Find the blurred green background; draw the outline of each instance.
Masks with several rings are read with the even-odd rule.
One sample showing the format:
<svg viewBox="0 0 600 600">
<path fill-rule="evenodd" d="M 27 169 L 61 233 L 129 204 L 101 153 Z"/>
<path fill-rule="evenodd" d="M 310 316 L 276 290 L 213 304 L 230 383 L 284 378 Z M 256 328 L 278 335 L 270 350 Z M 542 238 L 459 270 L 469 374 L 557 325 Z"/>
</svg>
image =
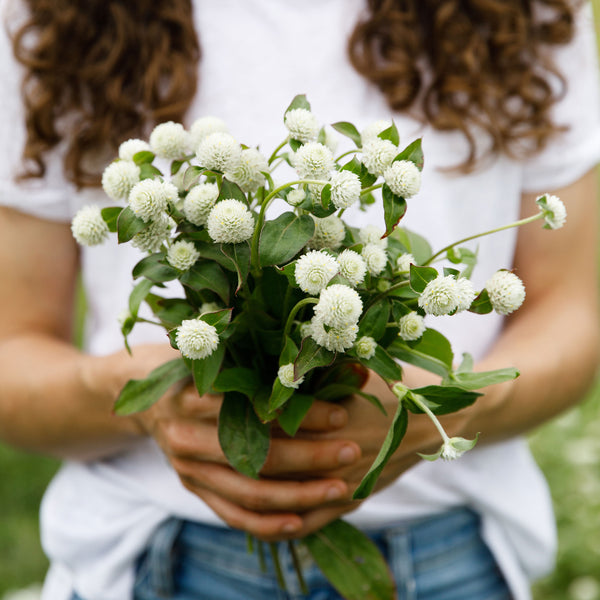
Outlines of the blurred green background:
<svg viewBox="0 0 600 600">
<path fill-rule="evenodd" d="M 600 381 L 581 405 L 532 433 L 530 440 L 534 454 L 549 482 L 554 502 L 559 532 L 559 549 L 556 568 L 553 574 L 534 586 L 534 600 L 600 600 Z M 39 545 L 38 512 L 41 496 L 47 484 L 60 465 L 54 460 L 20 452 L 0 444 L 0 599 L 7 591 L 27 587 L 43 580 L 47 563 Z M 600 0 L 592 0 L 596 14 L 596 21 L 600 32 Z"/>
</svg>

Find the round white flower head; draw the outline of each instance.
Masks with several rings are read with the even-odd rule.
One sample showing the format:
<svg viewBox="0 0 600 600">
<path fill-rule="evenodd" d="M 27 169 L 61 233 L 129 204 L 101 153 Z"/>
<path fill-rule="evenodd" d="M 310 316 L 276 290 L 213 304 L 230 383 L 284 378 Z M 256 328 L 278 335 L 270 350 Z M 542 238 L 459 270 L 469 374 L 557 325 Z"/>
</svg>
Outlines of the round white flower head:
<svg viewBox="0 0 600 600">
<path fill-rule="evenodd" d="M 169 216 L 165 214 L 161 214 L 158 219 L 152 221 L 148 227 L 136 235 L 132 239 L 132 245 L 144 252 L 155 252 L 159 251 L 162 245 L 170 236 L 172 231 L 176 225 L 175 221 Z"/>
<path fill-rule="evenodd" d="M 185 156 L 190 150 L 190 138 L 189 134 L 184 128 L 182 124 L 170 121 L 160 124 L 155 127 L 150 135 L 149 142 L 153 152 L 159 157 L 170 159 L 179 159 Z"/>
<path fill-rule="evenodd" d="M 329 180 L 330 174 L 334 167 L 334 161 L 332 152 L 325 145 L 315 142 L 308 142 L 299 148 L 294 155 L 293 160 L 294 165 L 301 179 L 308 179 Z"/>
<path fill-rule="evenodd" d="M 419 339 L 423 334 L 426 328 L 424 318 L 416 312 L 413 311 L 401 317 L 398 322 L 399 331 L 398 336 L 405 341 L 413 341 Z"/>
<path fill-rule="evenodd" d="M 400 273 L 408 273 L 410 270 L 410 264 L 417 264 L 413 255 L 409 253 L 405 253 L 397 257 L 396 263 L 397 271 Z"/>
<path fill-rule="evenodd" d="M 375 225 L 370 224 L 363 227 L 365 228 L 360 229 L 358 233 L 360 242 L 363 244 L 371 244 L 379 246 L 386 249 L 388 245 L 388 241 L 387 237 L 382 237 L 385 232 Z"/>
<path fill-rule="evenodd" d="M 333 173 L 331 180 L 331 199 L 335 207 L 339 209 L 344 209 L 349 207 L 355 203 L 359 199 L 361 191 L 361 183 L 359 177 L 355 174 L 347 170 Z"/>
<path fill-rule="evenodd" d="M 188 270 L 198 259 L 200 255 L 192 242 L 188 241 L 177 241 L 169 247 L 166 258 L 168 263 L 172 266 L 182 271 Z"/>
<path fill-rule="evenodd" d="M 295 268 L 295 278 L 296 282 L 303 291 L 311 295 L 318 295 L 331 279 L 337 274 L 339 266 L 335 258 L 325 252 L 313 250 L 303 255 L 297 260 Z"/>
<path fill-rule="evenodd" d="M 267 160 L 256 148 L 242 149 L 240 161 L 236 170 L 226 174 L 226 177 L 240 186 L 244 192 L 248 192 L 255 193 L 259 187 L 263 185 L 266 179 L 263 173 L 269 170 Z"/>
<path fill-rule="evenodd" d="M 418 193 L 421 183 L 421 173 L 415 164 L 412 161 L 401 160 L 393 162 L 385 171 L 384 176 L 385 181 L 393 193 L 406 199 L 411 197 Z"/>
<path fill-rule="evenodd" d="M 387 168 L 391 165 L 394 158 L 398 155 L 399 151 L 398 147 L 388 140 L 384 140 L 376 137 L 363 146 L 362 158 L 362 162 L 370 173 L 377 176 L 381 176 Z"/>
<path fill-rule="evenodd" d="M 167 210 L 169 201 L 174 202 L 178 196 L 177 188 L 173 184 L 161 181 L 157 179 L 144 179 L 135 185 L 131 190 L 129 197 L 129 206 L 136 216 L 147 222 L 156 219 Z"/>
<path fill-rule="evenodd" d="M 471 281 L 465 277 L 461 277 L 456 280 L 456 289 L 458 302 L 457 303 L 457 312 L 465 311 L 470 307 L 477 294 Z"/>
<path fill-rule="evenodd" d="M 221 306 L 215 302 L 203 302 L 200 307 L 199 311 L 201 316 L 202 315 L 206 313 L 215 312 L 221 310 Z"/>
<path fill-rule="evenodd" d="M 336 258 L 339 265 L 340 273 L 351 285 L 356 286 L 363 282 L 367 270 L 367 266 L 363 258 L 356 252 L 347 248 Z"/>
<path fill-rule="evenodd" d="M 564 226 L 567 215 L 565 206 L 558 196 L 547 194 L 545 194 L 535 199 L 544 217 L 546 227 L 550 229 L 558 229 Z"/>
<path fill-rule="evenodd" d="M 223 132 L 217 132 L 208 135 L 200 141 L 197 150 L 196 155 L 200 165 L 208 169 L 218 171 L 223 173 L 228 172 L 235 172 L 240 164 L 242 151 L 240 145 L 230 134 Z"/>
<path fill-rule="evenodd" d="M 278 370 L 278 375 L 277 375 L 282 386 L 289 388 L 297 389 L 301 384 L 304 380 L 304 375 L 295 380 L 294 377 L 294 363 L 289 363 L 281 366 Z"/>
<path fill-rule="evenodd" d="M 319 122 L 312 112 L 306 109 L 301 108 L 297 108 L 288 111 L 285 115 L 284 119 L 284 123 L 290 134 L 291 138 L 304 143 L 316 140 L 319 129 Z"/>
<path fill-rule="evenodd" d="M 384 269 L 387 263 L 387 255 L 385 249 L 378 244 L 368 243 L 362 249 L 361 255 L 365 262 L 369 273 L 374 276 L 379 275 Z"/>
<path fill-rule="evenodd" d="M 302 189 L 293 189 L 288 192 L 286 199 L 287 203 L 293 206 L 297 206 L 303 202 L 306 197 L 306 192 Z"/>
<path fill-rule="evenodd" d="M 436 316 L 446 315 L 452 312 L 457 308 L 458 302 L 458 295 L 456 287 L 456 280 L 451 276 L 438 275 L 438 277 L 428 283 L 418 299 L 418 305 L 425 310 L 426 313 Z"/>
<path fill-rule="evenodd" d="M 356 341 L 354 345 L 355 350 L 358 357 L 362 359 L 368 360 L 374 356 L 376 350 L 377 344 L 375 340 L 371 337 L 367 336 L 363 336 Z"/>
<path fill-rule="evenodd" d="M 363 146 L 369 142 L 377 138 L 380 133 L 389 128 L 392 124 L 391 120 L 378 120 L 371 123 L 364 128 L 361 133 L 361 141 Z"/>
<path fill-rule="evenodd" d="M 522 304 L 525 298 L 525 289 L 523 284 L 519 277 L 513 273 L 503 270 L 498 271 L 486 282 L 485 287 L 488 293 L 490 301 L 495 311 L 502 315 L 507 315 L 518 309 Z"/>
<path fill-rule="evenodd" d="M 209 213 L 215 205 L 219 194 L 219 190 L 216 183 L 201 183 L 191 188 L 183 203 L 183 213 L 188 220 L 195 225 L 200 226 L 206 225 Z"/>
<path fill-rule="evenodd" d="M 151 151 L 150 145 L 146 141 L 139 139 L 129 139 L 120 144 L 118 151 L 118 155 L 120 159 L 126 160 L 133 161 L 133 157 L 139 152 L 146 151 Z"/>
<path fill-rule="evenodd" d="M 71 230 L 74 237 L 79 244 L 86 246 L 94 246 L 103 243 L 107 238 L 109 234 L 109 229 L 102 217 L 100 207 L 93 205 L 81 208 L 74 217 L 71 224 Z"/>
<path fill-rule="evenodd" d="M 459 437 L 453 437 L 445 440 L 439 452 L 439 456 L 444 460 L 454 460 L 459 458 L 474 446 L 477 440 L 469 440 Z"/>
<path fill-rule="evenodd" d="M 183 320 L 177 331 L 176 336 L 176 343 L 182 355 L 187 358 L 198 360 L 203 359 L 211 355 L 217 347 L 219 343 L 219 338 L 215 327 L 199 319 Z"/>
<path fill-rule="evenodd" d="M 191 147 L 197 149 L 199 144 L 204 138 L 213 133 L 228 133 L 228 128 L 224 121 L 219 118 L 212 116 L 205 116 L 207 117 L 202 117 L 194 121 L 190 129 Z"/>
<path fill-rule="evenodd" d="M 341 328 L 329 327 L 326 329 L 322 320 L 315 316 L 311 322 L 311 330 L 310 334 L 313 340 L 319 345 L 330 351 L 337 351 L 342 352 L 352 347 L 356 338 L 358 331 L 358 326 L 355 324 L 345 328 Z"/>
<path fill-rule="evenodd" d="M 363 308 L 362 301 L 359 295 L 354 289 L 342 284 L 334 284 L 321 291 L 319 301 L 314 308 L 315 316 L 325 325 L 339 329 L 343 329 L 357 323 Z"/>
<path fill-rule="evenodd" d="M 117 317 L 117 321 L 120 327 L 122 328 L 129 319 L 133 317 L 129 309 L 123 309 L 119 314 Z"/>
<path fill-rule="evenodd" d="M 313 217 L 315 222 L 315 229 L 314 234 L 309 243 L 311 248 L 318 249 L 329 248 L 335 250 L 341 246 L 346 234 L 344 223 L 341 219 L 334 215 L 331 215 L 322 219 Z"/>
<path fill-rule="evenodd" d="M 131 190 L 140 180 L 140 167 L 133 162 L 126 160 L 118 160 L 107 166 L 102 175 L 102 186 L 105 193 L 113 200 L 126 200 Z"/>
<path fill-rule="evenodd" d="M 247 240 L 253 235 L 254 229 L 254 220 L 252 214 L 248 209 L 245 203 L 236 199 L 226 199 L 218 202 L 211 211 L 207 220 L 207 227 L 209 235 L 214 242 L 221 243 L 239 243 Z"/>
</svg>

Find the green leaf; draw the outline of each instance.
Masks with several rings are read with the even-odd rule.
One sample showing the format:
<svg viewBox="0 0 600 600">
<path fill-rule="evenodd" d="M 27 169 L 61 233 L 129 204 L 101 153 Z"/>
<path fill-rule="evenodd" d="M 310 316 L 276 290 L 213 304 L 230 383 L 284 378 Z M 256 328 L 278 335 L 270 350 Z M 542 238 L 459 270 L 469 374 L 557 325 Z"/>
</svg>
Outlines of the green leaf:
<svg viewBox="0 0 600 600">
<path fill-rule="evenodd" d="M 384 237 L 386 237 L 391 234 L 407 211 L 407 204 L 404 198 L 394 195 L 388 185 L 384 184 L 382 189 L 382 193 L 384 212 L 384 218 L 386 226 Z"/>
<path fill-rule="evenodd" d="M 345 521 L 335 520 L 302 540 L 313 559 L 328 580 L 346 600 L 394 600 L 394 585 L 385 560 L 374 543 L 363 533 Z"/>
<path fill-rule="evenodd" d="M 433 385 L 411 390 L 411 393 L 422 396 L 429 401 L 428 405 L 434 414 L 441 415 L 452 413 L 471 405 L 483 394 L 472 391 L 469 391 L 459 387 Z M 419 409 L 412 412 L 423 412 Z"/>
<path fill-rule="evenodd" d="M 223 179 L 220 188 L 218 197 L 217 202 L 224 199 L 236 199 L 242 202 L 247 205 L 248 204 L 248 200 L 246 196 L 242 190 L 239 185 L 224 178 Z"/>
<path fill-rule="evenodd" d="M 225 353 L 225 345 L 221 342 L 212 354 L 204 359 L 192 360 L 192 372 L 196 388 L 200 396 L 205 394 L 210 391 L 221 367 Z"/>
<path fill-rule="evenodd" d="M 222 370 L 218 375 L 213 385 L 214 389 L 219 392 L 229 392 L 234 391 L 243 394 L 251 399 L 256 395 L 261 385 L 260 379 L 256 371 L 251 369 L 239 367 L 235 367 Z"/>
<path fill-rule="evenodd" d="M 398 448 L 406 432 L 408 421 L 408 417 L 407 412 L 402 403 L 403 402 L 399 402 L 391 425 L 383 442 L 379 452 L 369 470 L 353 494 L 353 499 L 364 499 L 370 495 L 380 474 L 392 455 Z"/>
<path fill-rule="evenodd" d="M 308 101 L 305 94 L 295 96 L 290 104 L 286 109 L 284 115 L 291 110 L 299 108 L 305 109 L 310 111 L 311 109 L 310 103 Z"/>
<path fill-rule="evenodd" d="M 218 335 L 222 334 L 230 322 L 232 315 L 232 311 L 231 307 L 226 309 L 204 313 L 199 318 L 203 321 L 211 325 L 216 328 Z"/>
<path fill-rule="evenodd" d="M 138 313 L 141 303 L 146 297 L 150 290 L 154 286 L 154 282 L 143 278 L 133 289 L 129 297 L 129 312 L 134 319 L 137 318 Z"/>
<path fill-rule="evenodd" d="M 421 171 L 424 164 L 424 158 L 423 154 L 422 149 L 421 139 L 417 139 L 408 146 L 399 154 L 394 158 L 394 161 L 405 160 L 413 162 Z"/>
<path fill-rule="evenodd" d="M 175 176 L 179 171 L 185 162 L 184 160 L 173 160 L 171 164 L 171 176 Z"/>
<path fill-rule="evenodd" d="M 336 122 L 331 125 L 331 127 L 343 135 L 351 139 L 355 144 L 358 148 L 362 147 L 361 135 L 353 124 L 349 122 Z"/>
<path fill-rule="evenodd" d="M 329 351 L 323 347 L 318 345 L 312 338 L 308 337 L 303 339 L 300 351 L 294 362 L 295 369 L 294 371 L 296 380 L 314 368 L 328 366 L 335 361 L 336 353 Z"/>
<path fill-rule="evenodd" d="M 370 307 L 362 316 L 359 323 L 359 335 L 363 336 L 368 335 L 377 341 L 384 335 L 389 317 L 390 313 L 390 302 L 385 299 L 382 301 L 378 302 Z"/>
<path fill-rule="evenodd" d="M 260 470 L 264 464 L 268 454 L 270 438 L 270 428 L 268 424 L 263 424 L 257 417 L 251 404 L 244 395 L 234 392 L 225 392 L 218 423 L 218 436 L 221 447 L 229 463 L 239 472 L 251 478 L 258 479 Z"/>
<path fill-rule="evenodd" d="M 376 348 L 374 356 L 369 359 L 359 359 L 361 364 L 374 371 L 385 380 L 392 381 L 400 381 L 402 378 L 402 368 L 387 351 L 378 345 Z"/>
<path fill-rule="evenodd" d="M 222 244 L 220 248 L 222 253 L 228 258 L 229 258 L 238 276 L 238 281 L 235 293 L 238 292 L 246 280 L 250 269 L 250 247 L 247 241 L 236 244 Z"/>
<path fill-rule="evenodd" d="M 396 228 L 391 236 L 399 241 L 405 247 L 407 252 L 411 253 L 414 257 L 417 264 L 421 264 L 427 261 L 432 255 L 432 250 L 428 241 L 422 236 L 404 228 Z"/>
<path fill-rule="evenodd" d="M 377 137 L 384 140 L 388 140 L 392 142 L 396 146 L 398 146 L 400 139 L 398 131 L 396 126 L 394 122 L 392 122 L 392 125 L 386 129 L 380 132 Z"/>
<path fill-rule="evenodd" d="M 140 165 L 140 180 L 149 179 L 153 179 L 157 177 L 161 177 L 162 173 L 159 169 L 150 163 L 146 162 Z"/>
<path fill-rule="evenodd" d="M 399 338 L 388 347 L 388 351 L 391 355 L 400 360 L 444 377 L 446 377 L 452 369 L 453 358 L 453 354 L 451 346 L 448 340 L 440 333 L 432 329 L 426 329 L 422 337 L 415 343 L 408 343 L 404 342 Z"/>
<path fill-rule="evenodd" d="M 152 163 L 156 155 L 152 152 L 147 150 L 143 150 L 138 152 L 133 155 L 133 161 L 136 165 L 140 166 L 147 163 Z"/>
<path fill-rule="evenodd" d="M 173 298 L 164 298 L 150 294 L 146 297 L 146 301 L 149 305 L 154 313 L 164 324 L 170 328 L 179 326 L 183 320 L 190 319 L 196 314 L 195 310 L 186 300 Z"/>
<path fill-rule="evenodd" d="M 222 299 L 225 304 L 229 304 L 229 281 L 218 264 L 211 262 L 196 262 L 191 268 L 181 275 L 180 280 L 182 284 L 196 291 L 208 289 L 216 293 Z"/>
<path fill-rule="evenodd" d="M 285 405 L 278 417 L 278 423 L 287 434 L 293 437 L 297 432 L 304 418 L 314 402 L 314 398 L 310 395 L 294 393 Z"/>
<path fill-rule="evenodd" d="M 143 277 L 157 283 L 161 283 L 173 280 L 177 278 L 179 274 L 177 270 L 166 263 L 164 254 L 159 252 L 145 257 L 134 266 L 132 273 L 134 279 Z"/>
<path fill-rule="evenodd" d="M 114 414 L 123 416 L 143 411 L 149 408 L 164 395 L 171 385 L 190 376 L 190 371 L 182 358 L 178 358 L 162 365 L 153 370 L 145 379 L 128 381 L 122 390 L 114 406 Z"/>
<path fill-rule="evenodd" d="M 361 169 L 359 177 L 361 182 L 361 188 L 365 188 L 369 187 L 374 184 L 377 179 L 377 176 L 370 173 L 369 172 L 365 165 L 361 163 Z"/>
<path fill-rule="evenodd" d="M 184 174 L 183 179 L 183 188 L 188 191 L 199 179 L 206 169 L 198 166 L 192 165 L 187 168 Z"/>
<path fill-rule="evenodd" d="M 422 293 L 429 282 L 430 282 L 437 278 L 438 274 L 437 270 L 431 267 L 424 267 L 411 264 L 410 267 L 410 286 L 416 293 Z"/>
<path fill-rule="evenodd" d="M 292 339 L 288 335 L 285 339 L 284 346 L 279 359 L 279 366 L 281 366 L 294 362 L 298 354 L 298 349 L 296 345 Z"/>
<path fill-rule="evenodd" d="M 351 160 L 341 167 L 341 171 L 347 170 L 351 172 L 360 177 L 362 168 L 362 164 L 355 155 Z"/>
<path fill-rule="evenodd" d="M 294 393 L 294 388 L 287 387 L 283 386 L 281 382 L 277 376 L 274 381 L 271 393 L 269 400 L 269 410 L 272 412 L 276 410 L 285 404 Z"/>
<path fill-rule="evenodd" d="M 103 219 L 107 225 L 110 232 L 115 234 L 117 231 L 117 221 L 119 216 L 123 209 L 122 207 L 106 207 L 101 210 L 101 215 Z"/>
<path fill-rule="evenodd" d="M 493 307 L 489 298 L 488 291 L 484 288 L 480 293 L 473 301 L 471 305 L 467 311 L 478 314 L 487 314 L 493 311 Z"/>
<path fill-rule="evenodd" d="M 118 243 L 120 244 L 130 241 L 136 234 L 141 232 L 149 226 L 149 223 L 145 223 L 141 218 L 136 217 L 130 207 L 125 207 L 120 213 L 117 219 L 117 225 Z"/>
<path fill-rule="evenodd" d="M 274 220 L 266 222 L 260 235 L 259 253 L 261 266 L 280 265 L 289 262 L 306 244 L 314 234 L 314 220 L 308 215 L 297 216 L 292 212 L 285 212 Z"/>
<path fill-rule="evenodd" d="M 453 385 L 458 386 L 466 390 L 477 390 L 487 386 L 513 380 L 519 376 L 520 372 L 514 368 L 504 368 L 502 369 L 480 372 L 457 371 L 449 375 L 451 376 L 444 380 L 444 384 Z"/>
</svg>

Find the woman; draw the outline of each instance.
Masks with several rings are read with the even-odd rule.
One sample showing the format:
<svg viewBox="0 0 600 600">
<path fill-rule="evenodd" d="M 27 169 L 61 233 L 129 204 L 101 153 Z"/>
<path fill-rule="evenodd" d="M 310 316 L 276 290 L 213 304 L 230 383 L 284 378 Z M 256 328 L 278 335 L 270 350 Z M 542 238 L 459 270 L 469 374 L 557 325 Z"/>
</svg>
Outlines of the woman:
<svg viewBox="0 0 600 600">
<path fill-rule="evenodd" d="M 0 350 L 0 434 L 8 443 L 68 459 L 47 492 L 42 509 L 42 541 L 53 563 L 44 589 L 44 599 L 121 600 L 125 598 L 241 598 L 282 597 L 271 574 L 261 576 L 255 556 L 246 555 L 243 534 L 223 528 L 224 523 L 270 541 L 301 537 L 342 514 L 371 533 L 386 551 L 402 598 L 529 598 L 528 579 L 548 570 L 554 541 L 548 492 L 519 435 L 575 403 L 588 387 L 597 363 L 595 179 L 591 170 L 600 155 L 597 70 L 589 13 L 562 0 L 521 2 L 319 1 L 230 0 L 168 3 L 54 2 L 2 0 L 2 9 L 15 38 L 0 37 L 2 79 L 11 87 L 3 96 L 0 174 L 1 231 L 0 262 L 4 287 Z M 108 147 L 139 133 L 151 121 L 217 115 L 243 142 L 273 148 L 282 136 L 281 113 L 296 93 L 306 93 L 324 123 L 345 119 L 363 125 L 393 115 L 405 143 L 422 134 L 427 164 L 419 202 L 412 202 L 405 224 L 440 245 L 533 212 L 533 199 L 543 191 L 559 194 L 569 209 L 569 226 L 550 235 L 533 226 L 481 242 L 475 279 L 511 264 L 527 284 L 527 302 L 513 319 L 489 318 L 483 331 L 466 316 L 445 326 L 456 352 L 473 352 L 481 369 L 516 365 L 523 374 L 515 382 L 492 388 L 474 406 L 445 420 L 448 431 L 468 438 L 481 431 L 480 447 L 452 464 L 418 463 L 416 452 L 429 452 L 438 442 L 429 424 L 414 417 L 408 435 L 380 481 L 381 492 L 358 507 L 348 499 L 382 442 L 388 423 L 363 402 L 350 400 L 341 408 L 316 402 L 297 440 L 275 439 L 261 481 L 250 480 L 230 470 L 220 452 L 214 431 L 219 397 L 198 397 L 191 387 L 172 390 L 148 412 L 125 420 L 111 415 L 113 401 L 126 380 L 141 377 L 172 355 L 155 331 L 139 330 L 132 358 L 123 351 L 116 320 L 130 288 L 130 270 L 140 256 L 128 247 L 77 250 L 69 229 L 70 218 L 83 204 L 107 202 L 93 184 Z M 79 266 L 89 298 L 88 349 L 84 355 L 71 346 L 71 309 Z M 391 392 L 374 376 L 366 388 L 388 403 Z M 336 597 L 309 568 L 315 597 Z M 377 207 L 365 216 L 349 213 L 348 221 L 381 223 Z M 14 180 L 22 147 L 30 176 Z M 417 385 L 427 376 L 412 370 L 407 383 Z M 26 74 L 25 101 L 17 91 L 21 74 Z M 565 95 L 555 69 L 564 74 Z M 203 46 L 200 57 L 194 27 Z"/>
</svg>

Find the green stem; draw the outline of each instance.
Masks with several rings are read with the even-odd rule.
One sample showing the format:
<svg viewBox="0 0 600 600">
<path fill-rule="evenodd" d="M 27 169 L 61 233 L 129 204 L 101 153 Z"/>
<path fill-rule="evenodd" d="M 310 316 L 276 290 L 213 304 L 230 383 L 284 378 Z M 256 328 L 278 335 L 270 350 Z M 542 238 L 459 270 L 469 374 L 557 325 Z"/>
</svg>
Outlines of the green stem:
<svg viewBox="0 0 600 600">
<path fill-rule="evenodd" d="M 257 540 L 259 566 L 262 573 L 266 573 L 267 569 L 267 568 L 264 551 L 264 544 L 261 540 Z"/>
<path fill-rule="evenodd" d="M 254 550 L 254 538 L 250 533 L 246 532 L 246 537 L 247 553 L 249 554 L 253 554 Z"/>
<path fill-rule="evenodd" d="M 156 321 L 150 320 L 140 317 L 136 317 L 136 322 L 140 323 L 144 323 L 156 325 L 162 327 L 164 327 L 163 323 L 158 322 Z"/>
<path fill-rule="evenodd" d="M 283 337 L 284 339 L 288 336 L 295 317 L 299 310 L 303 307 L 309 304 L 317 304 L 319 299 L 311 297 L 303 299 L 296 304 L 291 310 L 288 317 L 284 330 Z"/>
<path fill-rule="evenodd" d="M 335 160 L 336 163 L 342 158 L 348 155 L 356 153 L 362 152 L 362 148 L 356 148 L 347 151 L 338 156 Z"/>
<path fill-rule="evenodd" d="M 422 266 L 427 266 L 436 258 L 456 246 L 463 243 L 498 232 L 530 223 L 540 219 L 545 215 L 541 212 L 531 216 L 520 220 L 513 223 L 470 236 L 457 241 L 441 249 L 427 260 Z"/>
<path fill-rule="evenodd" d="M 383 187 L 384 183 L 382 181 L 381 183 L 375 184 L 362 190 L 360 195 L 362 196 L 367 194 L 375 190 Z"/>
<path fill-rule="evenodd" d="M 277 146 L 271 155 L 268 160 L 269 167 L 272 163 L 277 157 L 277 153 L 287 144 L 289 140 L 289 136 L 288 136 Z"/>
<path fill-rule="evenodd" d="M 299 560 L 294 543 L 291 540 L 287 542 L 290 553 L 292 558 L 293 564 L 298 580 L 301 592 L 304 596 L 309 594 L 309 590 L 303 576 L 302 567 Z"/>
<path fill-rule="evenodd" d="M 437 417 L 426 405 L 421 399 L 421 395 L 410 392 L 409 398 L 429 417 L 440 434 L 444 443 L 449 442 L 449 438 L 442 426 Z"/>
<path fill-rule="evenodd" d="M 281 567 L 278 554 L 277 544 L 272 542 L 269 545 L 271 555 L 277 579 L 279 585 L 282 590 L 286 590 L 287 588 Z"/>
<path fill-rule="evenodd" d="M 378 302 L 391 292 L 401 288 L 406 287 L 410 285 L 410 280 L 404 280 L 392 285 L 386 291 L 382 292 L 373 298 L 365 304 L 364 313 L 370 307 L 374 304 Z"/>
</svg>

